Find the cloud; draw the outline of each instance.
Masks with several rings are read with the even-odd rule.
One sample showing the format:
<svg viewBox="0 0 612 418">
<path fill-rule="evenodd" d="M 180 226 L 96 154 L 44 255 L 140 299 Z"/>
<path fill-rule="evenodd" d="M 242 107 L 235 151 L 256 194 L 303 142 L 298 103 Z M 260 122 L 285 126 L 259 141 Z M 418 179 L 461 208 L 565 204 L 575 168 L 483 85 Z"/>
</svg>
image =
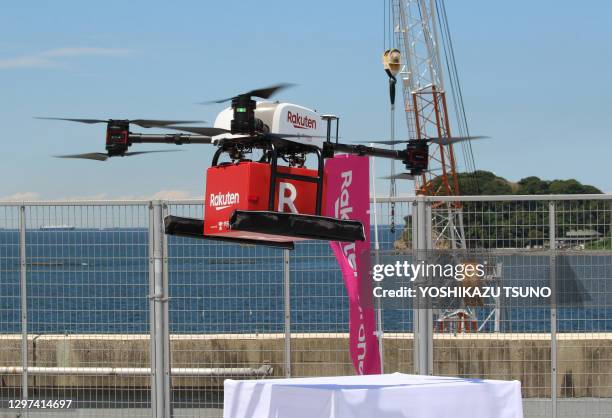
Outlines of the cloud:
<svg viewBox="0 0 612 418">
<path fill-rule="evenodd" d="M 23 56 L 19 57 L 4 59 L 0 59 L 0 69 L 27 68 L 39 68 L 52 67 L 57 66 L 57 63 L 48 59 L 38 56 Z"/>
<path fill-rule="evenodd" d="M 43 51 L 39 53 L 19 56 L 10 58 L 0 59 L 0 69 L 31 68 L 39 68 L 60 67 L 63 63 L 63 58 L 85 56 L 115 56 L 128 54 L 132 51 L 125 49 L 88 47 L 66 47 Z"/>
<path fill-rule="evenodd" d="M 149 195 L 126 195 L 115 197 L 109 198 L 116 200 L 178 200 L 197 199 L 201 200 L 204 198 L 201 196 L 197 196 L 193 195 L 190 191 L 184 190 L 162 190 Z"/>
<path fill-rule="evenodd" d="M 0 196 L 0 201 L 25 201 L 48 200 L 73 201 L 91 201 L 114 200 L 178 200 L 197 199 L 202 200 L 203 196 L 194 196 L 190 191 L 184 190 L 162 190 L 149 195 L 134 195 L 114 196 L 104 192 L 88 195 L 76 195 L 66 196 L 59 198 L 43 198 L 41 194 L 36 192 L 20 192 L 10 195 L 4 197 Z"/>
<path fill-rule="evenodd" d="M 41 196 L 39 193 L 33 192 L 19 192 L 14 194 L 2 197 L 0 197 L 0 201 L 31 201 L 40 200 Z"/>
<path fill-rule="evenodd" d="M 62 57 L 73 56 L 96 55 L 112 55 L 110 56 L 118 55 L 122 55 L 129 54 L 131 51 L 127 49 L 98 48 L 93 47 L 68 47 L 64 48 L 61 48 L 45 51 L 37 55 L 47 57 Z"/>
<path fill-rule="evenodd" d="M 107 193 L 100 193 L 92 195 L 75 196 L 71 196 L 60 199 L 62 200 L 107 200 L 111 199 L 108 195 Z"/>
<path fill-rule="evenodd" d="M 92 195 L 78 196 L 71 196 L 65 197 L 59 200 L 174 200 L 197 199 L 202 199 L 202 197 L 194 196 L 190 191 L 184 190 L 162 190 L 149 195 L 110 195 L 107 193 L 100 193 Z"/>
<path fill-rule="evenodd" d="M 155 199 L 162 200 L 178 200 L 194 198 L 190 192 L 182 190 L 163 190 L 154 194 L 150 199 L 157 200 Z"/>
</svg>

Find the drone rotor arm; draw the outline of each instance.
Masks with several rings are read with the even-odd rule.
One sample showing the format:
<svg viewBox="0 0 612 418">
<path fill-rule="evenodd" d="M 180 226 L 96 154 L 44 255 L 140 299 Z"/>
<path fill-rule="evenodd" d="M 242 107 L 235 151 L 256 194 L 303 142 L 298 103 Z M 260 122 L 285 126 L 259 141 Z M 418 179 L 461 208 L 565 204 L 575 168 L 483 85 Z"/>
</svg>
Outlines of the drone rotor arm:
<svg viewBox="0 0 612 418">
<path fill-rule="evenodd" d="M 145 143 L 168 144 L 175 144 L 179 145 L 186 144 L 212 144 L 212 137 L 205 135 L 196 135 L 179 133 L 175 134 L 152 134 L 130 133 L 128 139 L 130 143 Z"/>
</svg>

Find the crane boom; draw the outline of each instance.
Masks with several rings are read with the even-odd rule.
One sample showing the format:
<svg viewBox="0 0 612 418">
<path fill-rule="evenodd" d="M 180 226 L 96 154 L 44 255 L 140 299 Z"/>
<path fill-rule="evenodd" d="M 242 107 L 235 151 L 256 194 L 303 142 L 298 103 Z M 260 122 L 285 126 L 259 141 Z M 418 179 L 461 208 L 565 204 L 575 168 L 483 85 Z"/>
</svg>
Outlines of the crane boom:
<svg viewBox="0 0 612 418">
<path fill-rule="evenodd" d="M 447 102 L 440 54 L 436 0 L 392 0 L 392 10 L 395 38 L 402 55 L 403 62 L 399 77 L 402 85 L 405 113 L 409 137 L 420 140 L 437 137 L 442 138 L 451 136 Z M 416 194 L 456 196 L 460 195 L 455 154 L 452 144 L 431 144 L 429 157 L 430 167 L 428 171 L 415 179 L 415 190 Z M 433 225 L 433 247 L 466 248 L 460 202 L 450 202 L 436 204 L 432 209 Z"/>
</svg>

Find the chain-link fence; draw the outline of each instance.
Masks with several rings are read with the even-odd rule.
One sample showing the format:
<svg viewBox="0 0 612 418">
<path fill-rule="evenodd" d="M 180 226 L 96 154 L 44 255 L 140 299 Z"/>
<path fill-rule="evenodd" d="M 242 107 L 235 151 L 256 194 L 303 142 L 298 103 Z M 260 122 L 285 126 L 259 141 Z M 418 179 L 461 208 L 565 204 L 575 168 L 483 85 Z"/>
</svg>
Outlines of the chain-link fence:
<svg viewBox="0 0 612 418">
<path fill-rule="evenodd" d="M 464 305 L 468 321 L 456 312 L 434 311 L 433 362 L 433 374 L 498 379 L 516 379 L 521 381 L 526 417 L 573 417 L 612 416 L 612 244 L 612 201 L 609 196 L 523 196 L 462 197 L 456 209 L 461 213 L 465 250 L 485 254 L 488 261 L 495 265 L 487 279 L 500 286 L 526 287 L 540 285 L 549 286 L 553 292 L 552 303 L 544 305 L 511 298 L 489 298 L 471 306 Z M 429 245 L 433 248 L 448 248 L 454 244 L 439 228 L 432 231 Z M 430 198 L 427 204 L 442 212 L 453 202 L 448 198 Z M 441 327 L 442 322 L 453 326 Z"/>
<path fill-rule="evenodd" d="M 222 417 L 223 379 L 345 375 L 354 373 L 348 353 L 348 303 L 340 271 L 327 242 L 310 241 L 297 243 L 294 251 L 228 244 L 163 235 L 162 220 L 166 214 L 202 218 L 202 204 L 192 201 L 160 202 L 124 202 L 0 203 L 0 406 L 9 414 L 9 400 L 70 400 L 83 416 L 191 416 Z M 527 417 L 612 416 L 612 310 L 607 302 L 612 290 L 612 196 L 463 197 L 459 203 L 449 198 L 380 199 L 371 205 L 373 261 L 380 262 L 399 257 L 416 259 L 416 249 L 467 254 L 488 261 L 487 282 L 511 286 L 554 282 L 559 295 L 570 294 L 570 303 L 535 307 L 504 298 L 484 298 L 478 302 L 420 311 L 408 300 L 379 301 L 384 372 L 428 373 L 476 378 L 521 380 Z"/>
<path fill-rule="evenodd" d="M 150 405 L 150 371 L 148 337 L 149 324 L 148 281 L 148 204 L 140 202 L 131 204 L 125 203 L 67 204 L 62 203 L 6 206 L 0 206 L 0 211 L 9 215 L 0 220 L 1 265 L 0 270 L 0 305 L 3 315 L 0 325 L 0 339 L 8 342 L 0 347 L 3 354 L 0 366 L 2 408 L 9 408 L 16 412 L 15 400 L 38 401 L 38 408 L 31 408 L 30 415 L 42 412 L 41 403 L 51 414 L 54 400 L 70 401 L 70 408 L 84 409 L 97 408 L 97 415 L 103 415 L 105 411 L 130 410 L 130 416 L 150 416 L 146 410 Z M 61 417 L 63 412 L 55 411 Z"/>
</svg>

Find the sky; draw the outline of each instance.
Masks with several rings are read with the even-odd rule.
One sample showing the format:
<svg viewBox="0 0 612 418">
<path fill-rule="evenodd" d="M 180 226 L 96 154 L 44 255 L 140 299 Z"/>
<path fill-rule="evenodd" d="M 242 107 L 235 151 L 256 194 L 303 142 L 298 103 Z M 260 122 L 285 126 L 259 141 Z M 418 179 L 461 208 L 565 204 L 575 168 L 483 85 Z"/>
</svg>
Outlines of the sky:
<svg viewBox="0 0 612 418">
<path fill-rule="evenodd" d="M 5 2 L 0 18 L 0 111 L 3 151 L 0 158 L 0 200 L 142 198 L 186 198 L 203 196 L 205 169 L 211 164 L 212 146 L 184 145 L 181 152 L 112 159 L 106 162 L 56 159 L 52 155 L 104 151 L 104 125 L 84 125 L 32 119 L 36 116 L 99 118 L 146 118 L 207 120 L 211 125 L 222 106 L 196 105 L 201 101 L 223 97 L 278 82 L 293 82 L 299 86 L 282 93 L 278 98 L 340 116 L 343 142 L 389 138 L 387 82 L 380 59 L 384 46 L 383 1 L 263 1 L 257 2 L 185 1 L 22 1 Z M 477 169 L 489 170 L 512 181 L 532 175 L 546 179 L 573 178 L 612 193 L 612 178 L 610 174 L 612 98 L 611 70 L 612 3 L 601 1 L 577 2 L 549 0 L 504 2 L 477 0 L 467 2 L 447 1 L 447 10 L 471 133 L 492 137 L 472 144 Z M 172 145 L 137 145 L 138 150 L 175 149 Z M 388 174 L 388 163 L 377 160 L 378 175 Z M 398 112 L 398 137 L 406 134 L 402 115 Z M 385 194 L 388 186 L 381 180 L 377 181 L 378 194 Z M 400 185 L 400 193 L 411 193 L 411 181 Z"/>
</svg>

